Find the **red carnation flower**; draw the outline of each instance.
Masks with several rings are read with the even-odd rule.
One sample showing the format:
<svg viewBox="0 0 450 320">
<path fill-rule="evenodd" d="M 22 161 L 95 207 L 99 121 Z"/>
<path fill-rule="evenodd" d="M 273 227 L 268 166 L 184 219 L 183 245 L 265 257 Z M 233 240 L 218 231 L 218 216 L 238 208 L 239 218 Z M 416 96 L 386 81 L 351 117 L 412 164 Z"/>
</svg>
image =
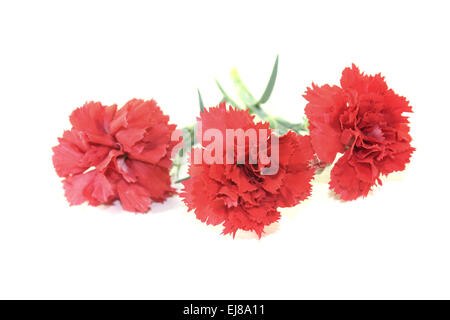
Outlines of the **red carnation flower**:
<svg viewBox="0 0 450 320">
<path fill-rule="evenodd" d="M 163 114 L 154 100 L 148 101 L 133 99 L 125 104 L 121 109 L 117 110 L 117 106 L 104 106 L 100 103 L 90 102 L 72 112 L 70 119 L 73 129 L 64 132 L 63 137 L 59 139 L 59 145 L 53 148 L 53 163 L 58 175 L 64 178 L 63 183 L 66 197 L 71 205 L 78 205 L 87 201 L 90 205 L 109 204 L 116 200 L 120 200 L 123 208 L 128 211 L 144 213 L 148 211 L 152 201 L 162 202 L 175 191 L 171 187 L 169 172 L 171 165 L 171 151 L 175 143 L 171 141 L 171 135 L 177 126 L 168 124 L 169 117 Z"/>
<path fill-rule="evenodd" d="M 313 84 L 312 88 L 308 88 L 304 96 L 309 102 L 306 107 L 305 111 L 310 124 L 310 131 L 312 144 L 320 160 L 329 164 L 333 163 L 337 153 L 344 153 L 332 169 L 330 187 L 344 200 L 353 200 L 361 196 L 366 196 L 374 185 L 381 184 L 380 175 L 387 175 L 392 172 L 404 170 L 414 149 L 410 144 L 409 123 L 408 118 L 402 113 L 412 111 L 407 100 L 390 89 L 381 75 L 369 76 L 362 73 L 354 66 L 343 71 L 341 81 L 341 87 L 325 85 L 320 87 Z"/>
<path fill-rule="evenodd" d="M 208 143 L 202 143 L 203 148 L 194 149 L 191 155 L 191 161 L 189 169 L 190 179 L 183 182 L 184 189 L 181 195 L 189 210 L 194 210 L 198 219 L 208 224 L 217 225 L 223 223 L 224 227 L 223 234 L 235 234 L 239 229 L 256 232 L 261 237 L 264 227 L 280 219 L 279 207 L 291 207 L 310 196 L 311 186 L 310 182 L 314 174 L 314 168 L 310 165 L 314 155 L 308 136 L 299 136 L 291 131 L 279 138 L 279 148 L 278 170 L 276 174 L 270 175 L 263 175 L 261 171 L 271 165 L 267 163 L 263 164 L 259 156 L 256 164 L 241 164 L 195 163 L 194 158 L 196 152 L 206 152 Z M 271 149 L 271 141 L 274 137 L 268 123 L 254 123 L 254 117 L 246 111 L 226 107 L 225 102 L 218 106 L 204 111 L 199 119 L 201 123 L 203 132 L 209 129 L 217 129 L 226 137 L 226 129 L 258 130 L 267 130 L 267 134 L 259 137 L 257 144 L 261 147 L 262 140 L 268 141 L 267 147 L 270 154 L 277 151 Z M 245 155 L 247 160 L 251 149 L 250 141 L 246 141 L 245 148 Z M 238 148 L 231 150 L 237 160 Z M 230 151 L 230 147 L 225 147 L 226 151 Z"/>
</svg>

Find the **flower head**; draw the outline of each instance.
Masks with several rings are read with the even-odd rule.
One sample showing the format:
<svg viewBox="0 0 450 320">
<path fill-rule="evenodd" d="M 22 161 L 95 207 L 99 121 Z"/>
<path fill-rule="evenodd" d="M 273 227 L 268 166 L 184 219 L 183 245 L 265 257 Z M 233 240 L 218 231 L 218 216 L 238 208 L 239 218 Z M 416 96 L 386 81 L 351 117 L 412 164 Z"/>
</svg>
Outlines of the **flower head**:
<svg viewBox="0 0 450 320">
<path fill-rule="evenodd" d="M 183 182 L 185 190 L 181 194 L 189 210 L 193 210 L 199 220 L 213 225 L 224 224 L 223 234 L 235 234 L 239 229 L 256 232 L 260 238 L 265 226 L 277 221 L 281 217 L 278 208 L 294 206 L 309 196 L 311 191 L 311 186 L 310 182 L 314 174 L 314 168 L 310 165 L 314 155 L 308 136 L 300 136 L 290 131 L 278 139 L 278 144 L 271 144 L 276 137 L 267 123 L 255 123 L 252 116 L 246 111 L 229 108 L 223 103 L 217 107 L 211 108 L 202 113 L 199 120 L 205 133 L 210 128 L 222 133 L 225 138 L 224 149 L 224 158 L 231 153 L 235 158 L 235 163 L 208 163 L 195 161 L 194 157 L 196 152 L 207 152 L 208 144 L 202 140 L 202 148 L 193 149 L 189 170 L 190 178 Z M 230 136 L 225 135 L 228 130 L 241 130 L 251 134 L 253 129 L 256 133 L 256 139 L 251 142 L 250 138 L 240 145 L 233 144 L 234 148 L 230 147 Z M 275 161 L 279 169 L 273 174 L 264 174 L 264 170 L 272 166 Z M 251 163 L 250 156 L 256 144 L 259 149 L 255 162 Z M 246 163 L 238 162 L 240 150 L 245 155 Z M 262 159 L 261 152 L 270 154 L 271 162 Z M 273 157 L 277 153 L 280 157 Z"/>
<path fill-rule="evenodd" d="M 116 105 L 105 106 L 98 102 L 89 102 L 72 112 L 70 119 L 72 129 L 64 132 L 63 137 L 59 139 L 59 145 L 53 148 L 53 164 L 58 175 L 64 179 L 63 183 L 66 197 L 71 205 L 78 205 L 87 201 L 90 205 L 109 204 L 116 200 L 120 200 L 123 208 L 128 211 L 144 213 L 148 211 L 152 201 L 163 201 L 175 191 L 171 187 L 169 172 L 171 165 L 171 151 L 175 144 L 170 137 L 177 126 L 168 124 L 169 117 L 164 115 L 154 100 L 148 101 L 133 99 L 126 103 L 122 108 L 118 109 Z"/>
<path fill-rule="evenodd" d="M 331 175 L 330 187 L 344 200 L 353 200 L 361 196 L 366 196 L 373 186 L 377 183 L 381 184 L 380 175 L 387 175 L 392 172 L 404 170 L 414 149 L 410 144 L 409 123 L 408 118 L 403 113 L 412 111 L 407 100 L 390 89 L 381 75 L 369 76 L 361 73 L 356 66 L 352 64 L 352 68 L 347 68 L 342 72 L 341 87 L 325 85 L 320 87 L 313 84 L 307 91 L 304 96 L 308 102 L 305 111 L 309 121 L 312 145 L 320 160 L 329 164 L 333 163 L 337 153 L 343 153 L 342 157 L 338 160 L 332 170 Z"/>
</svg>

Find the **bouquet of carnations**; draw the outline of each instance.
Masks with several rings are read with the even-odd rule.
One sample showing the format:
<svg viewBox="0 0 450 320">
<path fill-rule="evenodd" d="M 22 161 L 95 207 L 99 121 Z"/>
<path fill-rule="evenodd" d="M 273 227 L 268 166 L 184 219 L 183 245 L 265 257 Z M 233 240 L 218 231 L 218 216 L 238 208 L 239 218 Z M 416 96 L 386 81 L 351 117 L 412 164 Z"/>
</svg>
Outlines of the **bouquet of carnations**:
<svg viewBox="0 0 450 320">
<path fill-rule="evenodd" d="M 66 197 L 71 206 L 86 203 L 93 206 L 120 201 L 124 210 L 142 213 L 149 212 L 152 202 L 164 202 L 169 196 L 180 195 L 189 211 L 194 211 L 197 218 L 206 224 L 223 225 L 223 234 L 235 235 L 238 230 L 254 231 L 261 238 L 264 228 L 280 219 L 280 208 L 296 206 L 311 195 L 313 177 L 332 165 L 329 185 L 334 194 L 344 202 L 367 196 L 375 185 L 381 185 L 381 176 L 404 170 L 413 152 L 407 113 L 413 112 L 407 100 L 390 89 L 380 74 L 372 76 L 364 74 L 354 65 L 343 70 L 339 85 L 311 85 L 303 95 L 307 102 L 304 117 L 300 114 L 295 122 L 269 115 L 262 107 L 270 98 L 277 77 L 278 63 L 277 57 L 267 86 L 260 99 L 255 99 L 244 84 L 236 70 L 231 73 L 241 104 L 234 102 L 217 81 L 217 85 L 224 98 L 215 106 L 207 109 L 198 90 L 200 110 L 196 125 L 180 129 L 172 124 L 155 101 L 132 99 L 119 109 L 116 105 L 106 106 L 98 102 L 87 102 L 70 115 L 71 129 L 63 133 L 58 145 L 53 148 L 53 163 L 57 174 L 62 178 Z M 188 177 L 180 178 L 180 167 L 188 165 Z"/>
</svg>

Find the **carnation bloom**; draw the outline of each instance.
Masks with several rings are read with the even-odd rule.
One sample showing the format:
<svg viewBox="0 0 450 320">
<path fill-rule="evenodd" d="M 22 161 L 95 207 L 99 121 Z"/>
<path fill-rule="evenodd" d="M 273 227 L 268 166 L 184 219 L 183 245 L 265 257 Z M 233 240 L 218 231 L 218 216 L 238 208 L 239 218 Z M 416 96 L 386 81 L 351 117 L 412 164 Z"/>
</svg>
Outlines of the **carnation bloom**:
<svg viewBox="0 0 450 320">
<path fill-rule="evenodd" d="M 263 175 L 261 170 L 269 164 L 263 164 L 259 156 L 256 164 L 251 164 L 247 161 L 243 164 L 197 163 L 193 160 L 196 149 L 193 150 L 189 169 L 190 179 L 183 182 L 184 190 L 181 195 L 189 210 L 194 210 L 197 218 L 203 222 L 214 225 L 223 224 L 224 228 L 223 234 L 235 234 L 239 229 L 256 232 L 261 237 L 264 227 L 280 219 L 279 207 L 291 207 L 310 196 L 311 188 L 310 182 L 314 174 L 314 169 L 311 165 L 314 156 L 309 136 L 300 136 L 293 132 L 289 132 L 279 138 L 278 150 L 270 150 L 270 153 L 279 151 L 279 168 L 276 174 L 270 175 Z M 262 138 L 269 141 L 266 148 L 270 148 L 273 135 L 268 123 L 255 123 L 252 116 L 246 111 L 226 107 L 225 102 L 218 106 L 204 111 L 199 119 L 201 123 L 203 132 L 209 129 L 220 130 L 225 138 L 227 129 L 241 129 L 245 131 L 249 129 L 266 130 L 267 134 Z M 246 141 L 245 150 L 246 159 L 248 159 L 250 146 Z M 237 149 L 231 150 L 237 160 Z M 202 142 L 202 147 L 206 147 L 208 143 Z M 258 146 L 262 142 L 258 137 Z M 199 148 L 198 151 L 206 151 Z"/>
<path fill-rule="evenodd" d="M 319 159 L 324 162 L 329 164 L 333 163 L 337 153 L 343 153 L 342 157 L 337 161 L 331 172 L 330 187 L 344 200 L 353 200 L 361 196 L 366 196 L 373 186 L 381 183 L 380 176 L 404 169 L 415 149 L 410 145 L 409 122 L 403 112 L 413 112 L 407 100 L 390 89 L 381 75 L 369 76 L 361 73 L 356 66 L 352 64 L 352 68 L 347 68 L 343 71 L 341 79 L 341 87 L 325 85 L 320 87 L 313 84 L 312 88 L 308 88 L 304 96 L 308 102 L 305 111 L 310 124 L 309 128 L 313 147 Z"/>
<path fill-rule="evenodd" d="M 177 126 L 168 124 L 169 117 L 164 115 L 154 100 L 148 101 L 133 99 L 125 104 L 121 109 L 117 109 L 117 105 L 105 106 L 98 102 L 90 102 L 72 112 L 70 119 L 73 129 L 64 132 L 63 137 L 59 139 L 59 145 L 53 148 L 53 164 L 58 175 L 64 178 L 63 183 L 67 200 L 72 205 L 78 205 L 87 201 L 90 205 L 109 204 L 116 200 L 120 200 L 123 208 L 128 211 L 144 213 L 148 211 L 152 201 L 163 201 L 175 191 L 171 187 L 169 172 L 171 165 L 171 151 L 175 144 L 171 140 L 171 135 Z"/>
</svg>

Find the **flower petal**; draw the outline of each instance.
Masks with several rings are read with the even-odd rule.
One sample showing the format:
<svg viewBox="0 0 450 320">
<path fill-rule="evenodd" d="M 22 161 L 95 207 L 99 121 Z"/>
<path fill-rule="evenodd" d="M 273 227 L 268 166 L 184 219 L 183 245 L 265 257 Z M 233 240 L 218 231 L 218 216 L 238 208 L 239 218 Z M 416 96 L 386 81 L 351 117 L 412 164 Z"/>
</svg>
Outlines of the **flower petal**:
<svg viewBox="0 0 450 320">
<path fill-rule="evenodd" d="M 373 76 L 369 76 L 362 73 L 360 71 L 353 63 L 351 68 L 345 68 L 342 73 L 341 81 L 340 82 L 343 89 L 351 91 L 355 91 L 359 94 L 368 93 L 378 93 L 382 94 L 388 89 L 387 85 L 384 79 L 381 74 L 377 74 Z"/>
<path fill-rule="evenodd" d="M 171 182 L 169 172 L 167 168 L 163 168 L 158 166 L 134 160 L 127 161 L 127 163 L 134 174 L 135 175 L 140 186 L 144 188 L 152 200 L 159 202 L 166 200 L 168 196 L 169 196 L 175 193 L 175 191 L 171 186 Z"/>
<path fill-rule="evenodd" d="M 351 163 L 348 159 L 348 155 L 346 154 L 340 158 L 334 166 L 331 172 L 330 188 L 334 190 L 336 194 L 338 194 L 342 200 L 348 201 L 357 199 L 359 197 L 366 197 L 374 183 L 374 181 L 368 183 L 368 175 L 361 175 L 363 167 L 356 163 Z"/>
<path fill-rule="evenodd" d="M 304 95 L 305 99 L 309 101 L 305 109 L 310 125 L 309 127 L 312 145 L 320 160 L 327 163 L 333 163 L 337 153 L 345 152 L 344 146 L 341 142 L 341 131 L 339 119 L 340 115 L 346 107 L 346 98 L 341 88 L 335 86 L 331 87 L 327 85 L 320 87 L 313 84 L 312 88 L 308 88 L 306 94 Z"/>
<path fill-rule="evenodd" d="M 53 164 L 57 173 L 61 177 L 66 177 L 70 175 L 82 173 L 90 167 L 89 163 L 82 160 L 86 151 L 89 147 L 87 143 L 83 139 L 75 129 L 71 131 L 65 131 L 62 138 L 59 138 L 59 145 L 53 148 Z"/>
<path fill-rule="evenodd" d="M 114 105 L 107 107 L 98 102 L 89 102 L 72 112 L 70 119 L 74 129 L 84 132 L 87 136 L 90 142 L 110 146 L 114 146 L 115 142 L 110 133 L 110 124 L 116 112 L 117 107 Z"/>
<path fill-rule="evenodd" d="M 117 190 L 123 209 L 129 211 L 134 212 L 147 213 L 149 209 L 152 202 L 149 193 L 142 187 L 136 184 L 130 184 L 124 181 L 120 181 L 117 185 Z"/>
</svg>

